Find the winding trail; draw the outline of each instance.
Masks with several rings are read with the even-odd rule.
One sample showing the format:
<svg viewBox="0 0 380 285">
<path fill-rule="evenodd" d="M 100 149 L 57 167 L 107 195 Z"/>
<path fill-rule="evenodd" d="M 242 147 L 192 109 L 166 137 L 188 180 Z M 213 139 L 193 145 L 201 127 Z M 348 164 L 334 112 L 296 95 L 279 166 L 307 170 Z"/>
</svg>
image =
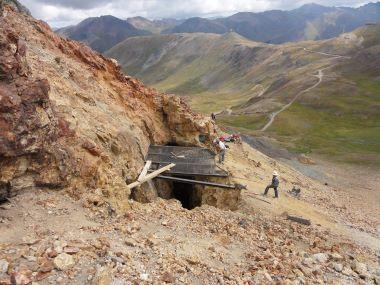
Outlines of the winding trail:
<svg viewBox="0 0 380 285">
<path fill-rule="evenodd" d="M 299 92 L 289 103 L 284 106 L 279 110 L 271 114 L 270 115 L 270 119 L 268 123 L 261 129 L 261 131 L 265 131 L 266 130 L 271 126 L 275 119 L 277 115 L 289 108 L 298 98 L 298 97 L 307 92 L 315 88 L 321 84 L 323 80 L 323 75 L 324 77 L 323 70 L 325 69 L 320 69 L 319 71 L 318 69 L 318 74 L 313 76 L 318 77 L 318 82 L 312 86 L 306 89 Z"/>
<path fill-rule="evenodd" d="M 314 53 L 322 55 L 334 57 L 334 58 L 338 58 L 351 59 L 351 57 L 347 56 L 345 56 L 334 54 L 322 52 L 315 51 L 305 48 L 303 48 L 303 50 L 311 53 Z"/>
<path fill-rule="evenodd" d="M 284 106 L 279 110 L 275 112 L 270 114 L 270 119 L 268 123 L 261 129 L 261 131 L 265 131 L 271 126 L 275 119 L 279 114 L 287 109 L 303 94 L 317 87 L 322 83 L 324 75 L 323 71 L 330 68 L 334 66 L 334 64 L 327 67 L 318 70 L 318 74 L 312 76 L 314 76 L 318 78 L 318 82 L 312 86 L 306 89 L 299 92 L 289 103 Z M 350 59 L 351 57 L 321 52 L 313 51 L 309 49 L 305 48 L 301 48 L 305 51 L 331 57 L 331 59 Z"/>
</svg>

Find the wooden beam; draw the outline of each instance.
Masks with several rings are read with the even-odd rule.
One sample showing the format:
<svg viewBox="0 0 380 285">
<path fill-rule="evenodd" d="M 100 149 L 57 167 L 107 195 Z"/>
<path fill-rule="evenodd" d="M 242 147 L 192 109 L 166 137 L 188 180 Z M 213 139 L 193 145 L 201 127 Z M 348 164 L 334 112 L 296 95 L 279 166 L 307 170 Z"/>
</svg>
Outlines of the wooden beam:
<svg viewBox="0 0 380 285">
<path fill-rule="evenodd" d="M 140 181 L 138 182 L 142 181 L 142 179 L 146 176 L 149 169 L 152 163 L 152 161 L 148 160 L 145 165 L 139 176 L 137 181 Z"/>
<path fill-rule="evenodd" d="M 176 165 L 172 163 L 153 172 L 145 176 L 141 181 L 137 181 L 128 185 L 129 188 L 132 189 L 138 186 L 139 186 L 145 182 L 146 182 L 156 177 L 162 173 L 169 170 L 175 166 Z"/>
<path fill-rule="evenodd" d="M 290 215 L 288 215 L 287 218 L 289 220 L 297 222 L 301 224 L 307 225 L 307 226 L 311 225 L 311 221 L 307 219 L 305 219 L 301 217 Z"/>
<path fill-rule="evenodd" d="M 219 188 L 232 189 L 236 189 L 236 185 L 230 185 L 217 183 L 202 181 L 187 179 L 177 177 L 158 175 L 160 176 L 157 176 L 158 179 L 162 179 L 167 180 L 179 182 L 187 184 L 197 184 L 206 186 L 210 186 Z"/>
</svg>

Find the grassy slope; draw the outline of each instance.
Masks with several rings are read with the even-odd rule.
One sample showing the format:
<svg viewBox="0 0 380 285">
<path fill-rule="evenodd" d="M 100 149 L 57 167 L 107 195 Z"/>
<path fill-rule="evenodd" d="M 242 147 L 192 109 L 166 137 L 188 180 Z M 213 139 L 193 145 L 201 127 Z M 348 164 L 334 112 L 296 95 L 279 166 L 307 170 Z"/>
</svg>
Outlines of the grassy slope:
<svg viewBox="0 0 380 285">
<path fill-rule="evenodd" d="M 380 166 L 380 80 L 358 75 L 349 77 L 348 83 L 331 81 L 310 92 L 301 100 L 292 105 L 289 109 L 278 116 L 266 134 L 275 138 L 289 149 L 301 153 L 310 153 L 314 152 L 344 162 L 355 163 Z M 221 119 L 222 124 L 236 127 L 242 131 L 257 135 L 262 135 L 259 129 L 263 127 L 268 120 L 267 116 L 263 114 L 251 115 L 228 116 Z"/>
<path fill-rule="evenodd" d="M 376 57 L 379 58 L 380 25 L 358 30 L 353 41 L 343 38 L 318 42 L 308 42 L 276 46 L 254 43 L 232 33 L 225 35 L 196 34 L 188 35 L 170 35 L 151 37 L 130 39 L 109 52 L 111 56 L 117 58 L 127 73 L 135 75 L 162 91 L 173 92 L 187 97 L 194 108 L 206 114 L 228 108 L 234 109 L 233 115 L 220 118 L 221 123 L 238 128 L 243 132 L 274 137 L 291 149 L 298 152 L 312 152 L 351 162 L 367 162 L 380 165 L 379 104 L 380 89 L 379 80 L 380 72 L 377 68 Z M 278 116 L 272 126 L 263 134 L 258 130 L 267 122 L 269 113 L 279 109 L 286 103 L 290 101 L 297 92 L 313 85 L 316 80 L 312 75 L 320 68 L 338 63 L 327 56 L 305 52 L 303 46 L 313 50 L 353 56 L 353 60 L 342 60 L 333 70 L 326 70 L 324 82 L 317 88 L 301 96 L 294 105 Z M 263 89 L 267 91 L 260 97 L 256 97 Z M 151 64 L 153 58 L 160 58 Z"/>
<path fill-rule="evenodd" d="M 242 63 L 245 55 L 260 62 L 267 58 L 275 48 L 260 48 L 265 45 L 252 42 L 232 33 L 225 35 L 202 34 L 164 35 L 129 39 L 107 52 L 109 56 L 117 58 L 126 73 L 139 77 L 147 84 L 152 85 L 162 91 L 188 96 L 196 110 L 207 112 L 224 109 L 226 105 L 231 106 L 245 102 L 252 96 L 251 90 L 256 84 L 254 75 L 249 73 L 251 66 L 250 62 Z"/>
</svg>

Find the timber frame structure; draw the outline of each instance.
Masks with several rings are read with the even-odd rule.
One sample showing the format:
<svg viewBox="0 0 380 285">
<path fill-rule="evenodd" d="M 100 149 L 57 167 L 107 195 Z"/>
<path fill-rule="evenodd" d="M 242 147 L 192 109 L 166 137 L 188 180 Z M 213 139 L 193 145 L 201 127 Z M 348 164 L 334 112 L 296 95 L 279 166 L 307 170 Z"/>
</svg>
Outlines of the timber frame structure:
<svg viewBox="0 0 380 285">
<path fill-rule="evenodd" d="M 142 169 L 137 181 L 133 182 L 128 185 L 129 189 L 138 188 L 131 192 L 137 201 L 145 203 L 153 201 L 157 197 L 165 199 L 175 199 L 180 201 L 183 207 L 190 210 L 201 205 L 205 204 L 223 209 L 234 210 L 238 209 L 240 199 L 241 191 L 245 186 L 238 184 L 231 184 L 229 173 L 217 165 L 215 161 L 216 154 L 209 149 L 198 147 L 170 146 L 158 146 L 154 145 L 149 147 L 148 152 L 145 158 L 145 165 Z M 153 184 L 151 180 L 155 180 Z"/>
<path fill-rule="evenodd" d="M 151 170 L 156 170 L 172 163 L 176 165 L 164 174 L 166 175 L 193 176 L 223 177 L 228 178 L 229 173 L 217 167 L 215 160 L 215 154 L 210 150 L 205 148 L 195 147 L 169 146 L 150 146 L 148 153 L 145 160 L 152 161 Z"/>
</svg>

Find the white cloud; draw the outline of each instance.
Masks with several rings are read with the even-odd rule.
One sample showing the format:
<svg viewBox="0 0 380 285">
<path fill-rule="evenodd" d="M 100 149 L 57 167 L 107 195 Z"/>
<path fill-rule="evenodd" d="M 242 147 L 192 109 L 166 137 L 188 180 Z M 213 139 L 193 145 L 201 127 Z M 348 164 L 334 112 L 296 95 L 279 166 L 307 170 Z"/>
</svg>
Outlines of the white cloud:
<svg viewBox="0 0 380 285">
<path fill-rule="evenodd" d="M 35 17 L 46 21 L 53 27 L 59 27 L 77 23 L 85 18 L 104 15 L 113 15 L 120 18 L 125 18 L 135 16 L 141 16 L 151 18 L 183 18 L 195 16 L 209 17 L 230 15 L 237 12 L 244 11 L 248 11 L 257 12 L 272 9 L 282 9 L 287 10 L 295 8 L 307 3 L 313 2 L 328 6 L 359 6 L 365 3 L 361 0 L 289 0 L 188 0 L 184 1 L 176 0 L 94 0 L 90 1 L 82 0 L 21 0 L 20 2 L 30 9 L 32 13 Z"/>
</svg>

